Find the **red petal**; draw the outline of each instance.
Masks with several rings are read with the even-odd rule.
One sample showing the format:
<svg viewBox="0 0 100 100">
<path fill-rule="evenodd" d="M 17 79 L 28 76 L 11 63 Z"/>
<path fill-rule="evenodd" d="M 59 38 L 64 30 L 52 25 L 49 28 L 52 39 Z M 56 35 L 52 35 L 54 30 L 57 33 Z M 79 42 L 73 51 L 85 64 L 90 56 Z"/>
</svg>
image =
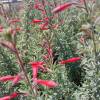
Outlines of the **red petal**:
<svg viewBox="0 0 100 100">
<path fill-rule="evenodd" d="M 49 18 L 47 16 L 45 19 L 44 17 L 44 21 L 49 21 Z"/>
<path fill-rule="evenodd" d="M 76 57 L 72 58 L 65 60 L 60 61 L 59 63 L 62 64 L 70 63 L 75 62 L 81 59 L 80 57 Z"/>
<path fill-rule="evenodd" d="M 32 20 L 33 23 L 39 23 L 44 21 L 37 19 Z"/>
<path fill-rule="evenodd" d="M 72 6 L 72 3 L 65 3 L 61 5 L 60 5 L 57 7 L 53 9 L 52 13 L 57 13 L 66 9 L 67 9 Z"/>
<path fill-rule="evenodd" d="M 16 92 L 15 92 L 11 94 L 10 97 L 12 99 L 18 96 L 20 94 Z"/>
<path fill-rule="evenodd" d="M 43 65 L 45 63 L 41 61 L 36 61 L 38 62 L 29 62 L 31 63 L 28 63 L 32 65 L 32 67 L 37 66 Z"/>
<path fill-rule="evenodd" d="M 34 67 L 33 70 L 33 80 L 37 78 L 38 68 L 39 67 Z"/>
<path fill-rule="evenodd" d="M 0 82 L 4 82 L 11 81 L 16 77 L 9 75 L 1 77 L 0 78 Z"/>
<path fill-rule="evenodd" d="M 11 99 L 10 96 L 7 96 L 0 98 L 0 100 L 10 100 Z"/>
<path fill-rule="evenodd" d="M 3 29 L 0 29 L 0 32 L 3 32 Z"/>
<path fill-rule="evenodd" d="M 3 32 L 3 26 L 0 25 L 0 32 Z"/>
<path fill-rule="evenodd" d="M 7 96 L 0 98 L 0 100 L 10 100 L 18 96 L 20 94 L 16 92 L 15 92 L 13 93 L 9 96 Z"/>
<path fill-rule="evenodd" d="M 19 74 L 17 75 L 16 75 L 12 82 L 13 84 L 14 85 L 18 83 L 20 81 L 21 77 Z"/>
<path fill-rule="evenodd" d="M 38 61 L 36 62 L 30 62 L 31 66 L 32 64 L 33 76 L 33 80 L 37 78 L 38 69 L 41 68 L 41 66 L 43 66 L 44 62 Z M 43 67 L 42 67 L 42 68 L 43 68 Z"/>
<path fill-rule="evenodd" d="M 51 80 L 43 80 L 39 79 L 35 82 L 38 82 L 36 83 L 44 86 L 47 86 L 49 88 L 53 88 L 57 86 L 58 86 L 58 84 Z"/>
</svg>

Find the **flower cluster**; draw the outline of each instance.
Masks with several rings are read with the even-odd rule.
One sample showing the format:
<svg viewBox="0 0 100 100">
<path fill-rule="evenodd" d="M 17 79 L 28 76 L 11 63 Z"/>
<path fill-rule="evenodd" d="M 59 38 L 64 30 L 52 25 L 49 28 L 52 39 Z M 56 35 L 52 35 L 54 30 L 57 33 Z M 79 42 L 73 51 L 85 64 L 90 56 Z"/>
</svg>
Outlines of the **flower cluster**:
<svg viewBox="0 0 100 100">
<path fill-rule="evenodd" d="M 49 88 L 53 88 L 57 86 L 59 85 L 55 82 L 51 80 L 46 80 L 38 79 L 37 74 L 38 76 L 38 71 L 39 69 L 46 70 L 46 68 L 44 68 L 43 64 L 44 66 L 44 62 L 38 61 L 40 62 L 31 62 L 30 64 L 32 65 L 33 73 L 33 82 L 37 83 L 35 84 L 41 84 L 39 85 L 45 86 Z"/>
</svg>

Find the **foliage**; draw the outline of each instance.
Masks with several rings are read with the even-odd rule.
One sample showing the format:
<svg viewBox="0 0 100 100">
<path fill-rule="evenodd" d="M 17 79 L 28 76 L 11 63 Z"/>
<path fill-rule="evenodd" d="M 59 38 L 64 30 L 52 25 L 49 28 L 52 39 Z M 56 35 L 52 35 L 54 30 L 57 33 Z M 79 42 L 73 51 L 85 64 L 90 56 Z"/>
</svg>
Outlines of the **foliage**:
<svg viewBox="0 0 100 100">
<path fill-rule="evenodd" d="M 0 100 L 2 100 L 1 97 L 8 96 L 12 99 L 17 100 L 76 100 L 99 100 L 100 96 L 99 86 L 100 68 L 100 15 L 98 6 L 99 2 L 97 5 L 98 0 L 57 0 L 25 0 L 21 2 L 23 5 L 22 9 L 15 15 L 15 10 L 11 13 L 10 18 L 6 19 L 5 15 L 0 15 L 0 77 L 10 75 L 19 77 L 13 86 L 12 84 L 14 80 L 5 82 L 3 84 L 0 80 Z M 78 57 L 82 60 L 74 61 L 69 58 L 76 58 Z M 64 60 L 71 60 L 61 65 L 60 61 L 66 61 Z M 16 92 L 16 96 L 12 94 L 12 93 Z M 38 83 L 40 79 L 43 82 Z M 68 6 L 68 3 L 72 4 Z M 3 25 L 3 30 L 1 27 Z"/>
</svg>

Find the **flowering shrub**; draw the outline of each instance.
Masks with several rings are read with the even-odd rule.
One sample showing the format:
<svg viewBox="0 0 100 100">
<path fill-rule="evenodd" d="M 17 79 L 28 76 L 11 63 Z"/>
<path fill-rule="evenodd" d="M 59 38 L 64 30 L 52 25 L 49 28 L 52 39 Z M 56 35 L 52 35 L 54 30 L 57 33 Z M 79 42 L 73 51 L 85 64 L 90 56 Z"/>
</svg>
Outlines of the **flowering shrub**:
<svg viewBox="0 0 100 100">
<path fill-rule="evenodd" d="M 100 20 L 99 16 L 100 16 L 97 6 L 97 0 L 61 0 L 63 1 L 55 0 L 24 0 L 22 2 L 23 6 L 17 14 L 15 10 L 11 11 L 10 17 L 7 17 L 4 9 L 2 14 L 0 18 L 4 22 L 0 21 L 0 100 L 13 100 L 11 99 L 20 100 L 78 100 L 90 100 L 99 99 L 99 77 L 100 71 L 99 73 L 100 57 L 100 44 L 99 46 L 100 38 L 100 33 L 99 35 L 100 30 L 99 25 L 100 27 Z M 11 5 L 8 6 L 12 9 Z M 1 4 L 2 8 L 4 6 Z"/>
</svg>

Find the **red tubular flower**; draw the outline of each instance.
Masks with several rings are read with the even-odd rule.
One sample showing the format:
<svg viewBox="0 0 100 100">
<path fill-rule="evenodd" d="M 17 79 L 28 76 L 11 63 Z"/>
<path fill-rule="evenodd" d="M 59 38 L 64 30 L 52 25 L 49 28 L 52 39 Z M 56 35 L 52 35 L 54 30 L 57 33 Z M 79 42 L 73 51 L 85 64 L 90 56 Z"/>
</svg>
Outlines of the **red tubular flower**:
<svg viewBox="0 0 100 100">
<path fill-rule="evenodd" d="M 39 69 L 38 66 L 35 66 L 32 68 L 33 72 L 33 79 L 37 78 L 38 70 Z"/>
<path fill-rule="evenodd" d="M 10 97 L 12 99 L 18 96 L 20 94 L 16 92 L 15 92 L 11 94 Z"/>
<path fill-rule="evenodd" d="M 0 29 L 0 32 L 3 32 L 3 29 Z"/>
<path fill-rule="evenodd" d="M 17 84 L 20 80 L 21 78 L 20 74 L 16 75 L 12 82 L 13 85 Z"/>
<path fill-rule="evenodd" d="M 36 80 L 36 83 L 47 87 L 49 88 L 53 88 L 58 86 L 58 84 L 51 80 L 43 80 L 40 79 Z"/>
<path fill-rule="evenodd" d="M 68 2 L 70 3 L 65 3 L 61 5 L 60 5 L 57 7 L 53 9 L 52 13 L 57 13 L 69 8 L 72 6 L 72 3 Z"/>
<path fill-rule="evenodd" d="M 11 99 L 10 96 L 7 96 L 0 98 L 0 100 L 10 100 Z"/>
<path fill-rule="evenodd" d="M 62 64 L 70 63 L 75 62 L 81 59 L 80 57 L 76 57 L 72 58 L 65 60 L 60 61 L 59 63 Z"/>
<path fill-rule="evenodd" d="M 39 4 L 34 4 L 34 7 L 32 8 L 37 9 L 39 8 Z"/>
<path fill-rule="evenodd" d="M 36 79 L 37 77 L 38 69 L 40 68 L 44 69 L 43 64 L 45 63 L 40 61 L 38 62 L 30 62 L 31 66 L 32 64 L 33 75 L 33 79 Z"/>
<path fill-rule="evenodd" d="M 0 32 L 3 32 L 3 26 L 0 25 Z"/>
<path fill-rule="evenodd" d="M 47 27 L 48 23 L 48 22 L 41 24 L 40 27 L 41 30 L 48 30 L 50 28 Z"/>
<path fill-rule="evenodd" d="M 43 65 L 45 63 L 41 61 L 36 61 L 38 62 L 31 62 L 29 63 L 33 66 L 31 67 Z"/>
<path fill-rule="evenodd" d="M 4 82 L 11 81 L 16 77 L 14 76 L 8 75 L 6 76 L 0 77 L 0 82 Z"/>
<path fill-rule="evenodd" d="M 39 23 L 44 21 L 39 19 L 35 19 L 31 21 L 33 22 L 31 23 Z"/>
<path fill-rule="evenodd" d="M 11 100 L 18 96 L 20 94 L 16 92 L 12 93 L 11 95 L 0 98 L 0 100 Z"/>
</svg>

